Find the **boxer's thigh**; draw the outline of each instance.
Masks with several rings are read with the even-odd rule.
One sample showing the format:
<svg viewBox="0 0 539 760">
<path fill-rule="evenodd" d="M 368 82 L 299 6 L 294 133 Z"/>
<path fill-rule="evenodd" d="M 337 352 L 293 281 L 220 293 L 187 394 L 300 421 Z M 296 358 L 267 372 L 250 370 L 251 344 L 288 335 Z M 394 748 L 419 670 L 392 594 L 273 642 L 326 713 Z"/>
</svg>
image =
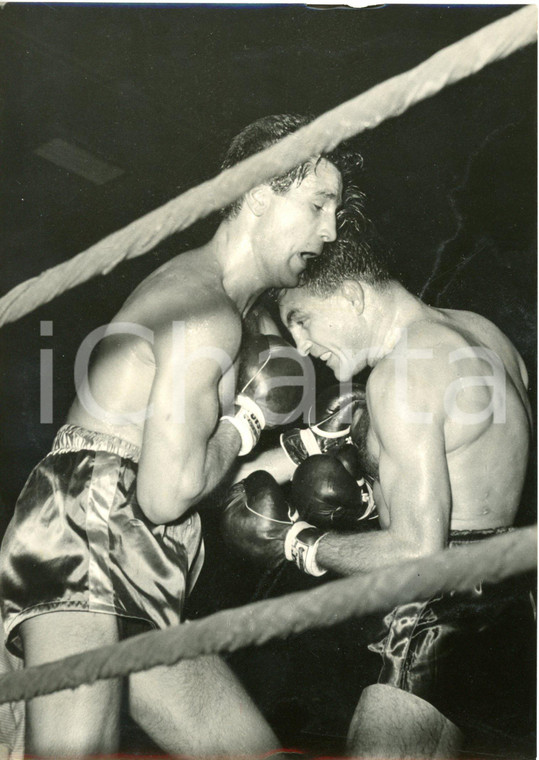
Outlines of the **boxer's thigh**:
<svg viewBox="0 0 539 760">
<path fill-rule="evenodd" d="M 24 747 L 25 701 L 0 704 L 0 760 L 11 758 L 15 760 L 23 756 Z M 0 646 L 0 678 L 11 674 L 20 672 L 23 666 L 22 659 L 10 653 L 2 642 Z"/>
<path fill-rule="evenodd" d="M 424 700 L 412 694 L 391 686 L 376 684 L 366 688 L 362 694 L 351 723 L 347 743 L 348 754 L 353 757 L 370 758 L 385 758 L 392 760 L 407 758 L 437 758 L 452 759 L 457 757 L 462 745 L 462 735 L 459 729 L 433 706 Z"/>
<path fill-rule="evenodd" d="M 275 751 L 278 747 L 277 739 L 250 697 L 227 665 L 218 656 L 204 656 L 191 660 L 184 660 L 173 666 L 163 666 L 144 672 L 132 674 L 129 679 L 130 713 L 143 729 L 164 751 L 190 755 L 208 756 L 215 755 L 256 755 Z"/>
<path fill-rule="evenodd" d="M 70 755 L 80 756 L 90 753 L 116 751 L 118 742 L 118 722 L 120 698 L 120 680 L 100 680 L 92 685 L 85 685 L 73 690 L 65 690 L 31 700 L 27 703 L 26 728 L 26 753 L 60 757 Z M 116 642 L 118 637 L 116 616 L 85 611 L 55 611 L 30 618 L 21 624 L 21 634 L 23 645 L 25 666 L 30 667 Z"/>
</svg>

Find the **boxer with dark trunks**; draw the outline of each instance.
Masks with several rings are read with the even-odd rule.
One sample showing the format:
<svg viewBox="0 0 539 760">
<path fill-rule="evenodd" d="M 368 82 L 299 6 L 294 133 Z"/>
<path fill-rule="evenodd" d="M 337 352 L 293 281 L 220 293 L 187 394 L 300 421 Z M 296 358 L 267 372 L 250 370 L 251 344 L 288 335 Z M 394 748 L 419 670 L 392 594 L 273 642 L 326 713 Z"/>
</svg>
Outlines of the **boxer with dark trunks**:
<svg viewBox="0 0 539 760">
<path fill-rule="evenodd" d="M 223 212 L 223 219 L 210 243 L 174 258 L 142 282 L 108 326 L 91 334 L 81 346 L 76 364 L 77 396 L 48 456 L 34 469 L 21 495 L 3 544 L 0 575 L 3 616 L 8 647 L 23 654 L 27 667 L 114 642 L 140 625 L 161 627 L 182 621 L 182 603 L 203 562 L 200 520 L 193 507 L 221 481 L 238 455 L 251 451 L 265 422 L 263 410 L 249 397 L 258 368 L 254 357 L 241 398 L 236 395 L 236 365 L 242 339 L 242 320 L 260 294 L 270 286 L 294 287 L 309 258 L 320 254 L 324 244 L 336 238 L 336 212 L 349 186 L 342 183 L 355 158 L 340 150 L 327 156 L 317 156 L 283 176 L 255 187 Z M 129 680 L 130 709 L 135 718 L 165 751 L 190 755 L 256 754 L 275 750 L 278 741 L 238 682 L 218 657 L 201 659 L 133 675 Z M 27 753 L 57 757 L 116 752 L 118 740 L 119 682 L 109 680 L 29 701 L 27 708 Z M 274 143 L 308 122 L 304 117 L 286 115 L 263 118 L 246 128 L 231 144 L 223 169 Z M 88 373 L 86 358 L 99 342 L 99 349 Z M 257 344 L 262 355 L 271 342 Z"/>
<path fill-rule="evenodd" d="M 333 474 L 322 473 L 317 483 L 313 464 L 309 478 L 303 478 L 308 515 L 302 509 L 300 493 L 293 502 L 300 520 L 291 518 L 271 471 L 281 483 L 293 469 L 289 458 L 276 450 L 265 452 L 241 471 L 225 509 L 224 534 L 247 554 L 251 552 L 234 529 L 245 521 L 245 505 L 254 505 L 264 517 L 250 519 L 249 536 L 257 535 L 256 557 L 265 549 L 270 565 L 278 555 L 296 563 L 303 571 L 320 576 L 328 571 L 343 575 L 373 570 L 512 529 L 524 485 L 532 427 L 525 364 L 506 336 L 490 322 L 475 313 L 429 307 L 390 276 L 382 252 L 357 239 L 342 239 L 331 245 L 302 275 L 299 287 L 280 291 L 279 311 L 301 352 L 323 360 L 342 384 L 366 368 L 371 369 L 366 386 L 366 407 L 356 411 L 350 433 L 359 450 L 362 472 L 372 486 L 380 528 L 372 532 L 332 530 L 327 518 L 332 505 L 321 506 L 335 479 L 346 480 L 340 464 L 333 456 Z M 533 601 L 525 579 L 519 578 L 489 588 L 480 584 L 472 593 L 440 595 L 426 602 L 401 605 L 384 618 L 377 638 L 368 648 L 382 658 L 378 683 L 363 690 L 350 727 L 348 745 L 349 754 L 362 757 L 457 757 L 465 734 L 503 732 L 519 709 L 519 694 L 530 696 L 535 634 Z M 267 518 L 283 521 L 280 531 L 267 532 Z M 358 500 L 351 480 L 342 499 Z M 322 452 L 313 459 L 326 462 L 328 456 Z"/>
</svg>

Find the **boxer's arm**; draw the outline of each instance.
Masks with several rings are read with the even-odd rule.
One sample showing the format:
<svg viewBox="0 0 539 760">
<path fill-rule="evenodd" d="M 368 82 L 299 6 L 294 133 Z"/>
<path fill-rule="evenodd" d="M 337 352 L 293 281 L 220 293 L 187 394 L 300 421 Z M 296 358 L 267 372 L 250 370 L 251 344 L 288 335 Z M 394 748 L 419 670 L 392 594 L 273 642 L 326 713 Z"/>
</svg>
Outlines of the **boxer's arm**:
<svg viewBox="0 0 539 760">
<path fill-rule="evenodd" d="M 237 468 L 234 470 L 232 484 L 245 479 L 250 474 L 258 470 L 264 470 L 270 473 L 279 484 L 283 484 L 291 480 L 296 466 L 286 454 L 280 445 L 260 453 L 255 457 L 247 461 L 239 461 Z"/>
<path fill-rule="evenodd" d="M 332 386 L 324 391 L 316 400 L 316 405 L 309 410 L 310 425 L 305 425 L 300 428 L 290 428 L 281 435 L 280 446 L 265 451 L 239 465 L 233 476 L 233 482 L 239 482 L 256 470 L 266 470 L 281 484 L 291 480 L 298 464 L 313 454 L 336 453 L 349 439 L 351 423 L 357 413 L 356 424 L 365 405 L 365 386 L 353 383 L 345 393 L 340 393 L 340 387 Z"/>
<path fill-rule="evenodd" d="M 347 534 L 329 533 L 320 541 L 316 560 L 323 567 L 341 574 L 365 572 L 432 553 L 444 548 L 448 534 L 451 504 L 451 493 L 445 448 L 442 405 L 436 383 L 411 369 L 408 375 L 408 396 L 405 408 L 397 399 L 394 366 L 387 365 L 374 373 L 368 387 L 368 406 L 372 425 L 380 447 L 379 460 L 379 481 L 382 498 L 389 511 L 389 524 L 381 530 L 365 534 Z M 412 412 L 429 412 L 432 416 L 429 421 L 419 422 Z"/>
<path fill-rule="evenodd" d="M 201 324 L 183 322 L 181 339 L 174 340 L 171 331 L 158 337 L 154 345 L 157 367 L 150 397 L 150 414 L 145 424 L 137 484 L 137 496 L 141 506 L 148 518 L 157 523 L 167 522 L 177 518 L 214 488 L 230 468 L 239 451 L 240 441 L 236 430 L 229 424 L 218 422 L 220 414 L 219 385 L 225 377 L 231 377 L 231 397 L 233 397 L 234 375 L 231 366 L 238 349 L 239 335 L 234 339 L 234 326 L 223 316 L 219 319 L 209 317 Z"/>
</svg>

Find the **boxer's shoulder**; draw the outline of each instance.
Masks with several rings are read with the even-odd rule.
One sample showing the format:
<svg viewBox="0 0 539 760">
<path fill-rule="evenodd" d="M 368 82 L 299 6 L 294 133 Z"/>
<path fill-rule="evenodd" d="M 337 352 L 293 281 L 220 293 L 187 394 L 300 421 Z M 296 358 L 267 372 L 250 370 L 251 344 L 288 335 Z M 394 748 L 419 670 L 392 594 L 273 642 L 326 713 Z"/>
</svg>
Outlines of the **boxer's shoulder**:
<svg viewBox="0 0 539 760">
<path fill-rule="evenodd" d="M 116 316 L 115 320 L 134 322 L 151 331 L 154 337 L 154 345 L 167 344 L 173 337 L 180 343 L 185 340 L 205 345 L 216 345 L 231 351 L 237 351 L 241 338 L 241 316 L 236 306 L 224 290 L 221 278 L 211 267 L 206 267 L 201 259 L 195 268 L 190 254 L 196 251 L 176 257 L 173 265 L 160 268 L 142 283 L 134 292 Z M 185 263 L 180 262 L 183 256 L 187 257 Z"/>
<path fill-rule="evenodd" d="M 225 303 L 228 299 L 223 286 L 221 269 L 210 246 L 208 245 L 179 254 L 151 273 L 135 288 L 122 307 L 120 314 L 134 313 L 144 317 L 149 321 L 155 321 L 169 312 L 172 319 L 177 314 L 184 314 L 212 304 Z"/>
</svg>

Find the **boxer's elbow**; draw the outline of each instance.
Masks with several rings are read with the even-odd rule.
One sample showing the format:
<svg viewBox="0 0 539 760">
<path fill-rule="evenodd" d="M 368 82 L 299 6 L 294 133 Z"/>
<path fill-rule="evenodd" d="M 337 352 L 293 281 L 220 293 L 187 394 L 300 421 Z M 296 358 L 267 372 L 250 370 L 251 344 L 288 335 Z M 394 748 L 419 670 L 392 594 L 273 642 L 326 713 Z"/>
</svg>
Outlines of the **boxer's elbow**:
<svg viewBox="0 0 539 760">
<path fill-rule="evenodd" d="M 401 542 L 401 558 L 403 561 L 408 560 L 419 560 L 429 556 L 435 554 L 444 548 L 444 542 L 429 536 L 422 536 L 418 535 L 416 538 Z"/>
<path fill-rule="evenodd" d="M 178 519 L 199 500 L 203 491 L 203 484 L 197 479 L 186 477 L 181 477 L 175 482 L 169 478 L 163 477 L 159 481 L 139 476 L 137 483 L 137 500 L 146 517 L 155 524 L 162 524 Z"/>
<path fill-rule="evenodd" d="M 444 542 L 439 538 L 418 530 L 411 531 L 395 530 L 388 530 L 391 541 L 391 549 L 390 554 L 395 562 L 416 561 L 436 553 L 444 548 Z"/>
<path fill-rule="evenodd" d="M 169 522 L 177 518 L 181 513 L 178 512 L 177 503 L 170 500 L 169 496 L 160 488 L 156 485 L 153 488 L 150 483 L 143 482 L 139 482 L 137 486 L 137 500 L 140 507 L 146 518 L 155 524 L 161 524 Z"/>
</svg>

